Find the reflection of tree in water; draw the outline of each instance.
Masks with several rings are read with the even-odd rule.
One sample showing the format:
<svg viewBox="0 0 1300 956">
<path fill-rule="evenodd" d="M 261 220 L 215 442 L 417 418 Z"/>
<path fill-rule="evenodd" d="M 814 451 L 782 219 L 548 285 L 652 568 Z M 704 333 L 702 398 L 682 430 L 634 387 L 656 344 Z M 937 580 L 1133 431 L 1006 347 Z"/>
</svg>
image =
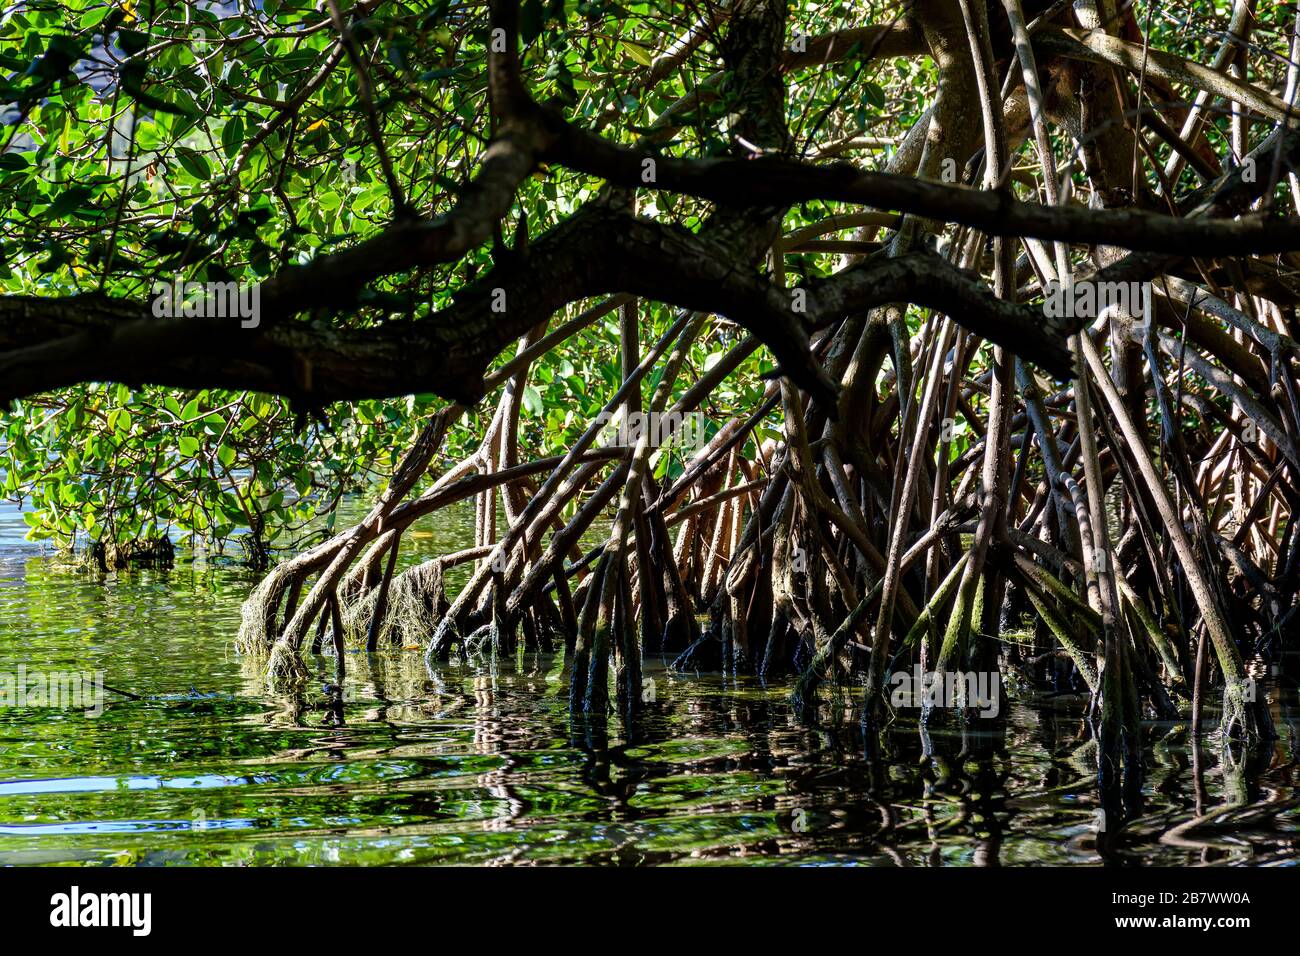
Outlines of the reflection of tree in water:
<svg viewBox="0 0 1300 956">
<path fill-rule="evenodd" d="M 1130 824 L 1114 831 L 1097 829 L 1093 744 L 1078 700 L 1061 698 L 1008 706 L 999 719 L 961 719 L 948 712 L 922 723 L 901 710 L 869 758 L 857 709 L 826 704 L 805 721 L 789 703 L 788 688 L 707 676 L 656 675 L 656 692 L 631 722 L 569 714 L 564 695 L 566 676 L 558 659 L 542 655 L 428 667 L 418 655 L 351 655 L 343 725 L 329 726 L 330 705 L 319 691 L 281 699 L 266 721 L 317 729 L 309 744 L 280 752 L 285 762 L 411 759 L 433 776 L 401 778 L 374 799 L 377 812 L 404 821 L 379 831 L 435 837 L 472 828 L 505 840 L 485 858 L 501 863 L 536 859 L 647 864 L 689 857 L 717 859 L 756 854 L 804 859 L 887 860 L 901 866 L 1011 864 L 1061 854 L 1085 862 L 1157 859 L 1205 862 L 1293 859 L 1297 847 L 1286 831 L 1296 811 L 1295 707 L 1276 706 L 1274 716 L 1283 738 L 1274 749 L 1248 749 L 1230 761 L 1203 747 L 1199 801 L 1185 729 L 1155 724 L 1144 731 L 1145 759 L 1152 768 L 1147 798 L 1129 803 Z M 439 780 L 449 761 L 464 761 L 471 773 Z"/>
</svg>

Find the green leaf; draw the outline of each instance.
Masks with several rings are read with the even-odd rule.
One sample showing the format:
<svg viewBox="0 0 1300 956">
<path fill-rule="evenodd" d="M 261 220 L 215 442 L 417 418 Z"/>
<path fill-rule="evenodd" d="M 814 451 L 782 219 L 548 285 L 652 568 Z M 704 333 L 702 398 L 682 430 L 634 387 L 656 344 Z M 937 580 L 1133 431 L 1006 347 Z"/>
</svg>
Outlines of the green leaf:
<svg viewBox="0 0 1300 956">
<path fill-rule="evenodd" d="M 128 56 L 132 56 L 147 47 L 150 37 L 145 33 L 131 29 L 120 29 L 117 33 L 117 44 Z"/>
<path fill-rule="evenodd" d="M 143 85 L 146 75 L 146 66 L 143 62 L 131 61 L 118 70 L 123 91 L 148 109 L 163 113 L 182 116 L 192 116 L 196 112 L 183 103 L 189 97 L 183 97 L 182 104 L 173 104 L 144 89 Z M 181 98 L 182 94 L 174 92 L 177 97 Z"/>
<path fill-rule="evenodd" d="M 542 417 L 544 413 L 544 405 L 541 394 L 536 387 L 527 384 L 524 389 L 523 402 L 525 408 L 532 417 Z"/>
<path fill-rule="evenodd" d="M 544 23 L 544 11 L 541 0 L 525 0 L 520 8 L 519 21 L 519 32 L 521 41 L 525 47 L 541 34 Z"/>
<path fill-rule="evenodd" d="M 194 150 L 186 147 L 177 147 L 177 158 L 181 166 L 194 177 L 202 181 L 207 181 L 211 175 L 210 167 L 206 159 L 200 154 Z"/>
<path fill-rule="evenodd" d="M 113 8 L 109 5 L 105 5 L 93 8 L 82 15 L 78 22 L 79 26 L 84 29 L 95 26 L 103 20 Z"/>
<path fill-rule="evenodd" d="M 243 145 L 244 125 L 242 117 L 235 116 L 223 125 L 221 136 L 221 141 L 223 149 L 227 158 L 234 158 Z"/>
<path fill-rule="evenodd" d="M 635 43 L 626 40 L 622 40 L 621 45 L 625 52 L 636 62 L 642 66 L 649 67 L 653 63 L 653 58 L 650 52 L 645 48 Z"/>
<path fill-rule="evenodd" d="M 92 186 L 79 185 L 65 189 L 54 201 L 50 206 L 45 215 L 49 218 L 54 219 L 66 217 L 70 213 L 82 207 L 93 193 Z"/>
</svg>

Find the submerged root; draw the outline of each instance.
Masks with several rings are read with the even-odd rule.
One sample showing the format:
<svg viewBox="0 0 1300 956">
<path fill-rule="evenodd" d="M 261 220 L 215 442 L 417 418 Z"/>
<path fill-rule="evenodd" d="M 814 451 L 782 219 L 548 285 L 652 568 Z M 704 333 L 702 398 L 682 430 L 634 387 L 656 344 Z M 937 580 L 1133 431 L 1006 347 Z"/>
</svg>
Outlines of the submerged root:
<svg viewBox="0 0 1300 956">
<path fill-rule="evenodd" d="M 235 641 L 235 648 L 238 653 L 248 655 L 263 655 L 269 653 L 275 634 L 269 624 L 273 622 L 284 585 L 282 569 L 277 568 L 264 577 L 245 600 L 241 608 L 241 622 Z"/>
<path fill-rule="evenodd" d="M 440 620 L 450 605 L 444 588 L 444 565 L 442 559 L 433 559 L 399 573 L 392 578 L 383 619 L 378 632 L 376 646 L 423 646 L 431 639 Z M 374 587 L 341 603 L 345 644 L 354 647 L 366 647 L 379 597 L 379 587 Z"/>
<path fill-rule="evenodd" d="M 310 675 L 299 652 L 282 641 L 277 641 L 271 649 L 266 668 L 268 682 L 274 686 L 292 684 L 306 681 Z"/>
</svg>

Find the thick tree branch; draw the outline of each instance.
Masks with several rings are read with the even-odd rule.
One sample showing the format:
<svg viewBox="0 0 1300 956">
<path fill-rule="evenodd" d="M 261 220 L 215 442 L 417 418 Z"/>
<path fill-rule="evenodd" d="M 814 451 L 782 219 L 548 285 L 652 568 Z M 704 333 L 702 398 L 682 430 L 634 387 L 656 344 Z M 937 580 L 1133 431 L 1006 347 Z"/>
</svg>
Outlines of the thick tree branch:
<svg viewBox="0 0 1300 956">
<path fill-rule="evenodd" d="M 1017 304 L 997 297 L 977 274 L 960 269 L 932 251 L 917 251 L 896 258 L 873 260 L 827 279 L 808 284 L 815 314 L 822 320 L 858 312 L 891 302 L 907 302 L 942 312 L 973 333 L 1000 346 L 1061 378 L 1069 378 L 1073 362 L 1066 339 L 1081 327 L 1077 320 L 1048 317 L 1041 305 Z"/>
<path fill-rule="evenodd" d="M 862 171 L 845 162 L 820 166 L 774 157 L 743 159 L 680 159 L 616 145 L 572 126 L 553 113 L 539 109 L 554 133 L 544 158 L 605 179 L 620 186 L 684 193 L 726 205 L 788 205 L 817 200 L 849 202 L 973 227 L 995 236 L 1018 236 L 1186 255 L 1213 256 L 1230 247 L 1234 254 L 1300 251 L 1300 218 L 1185 219 L 1133 209 L 1101 210 L 1073 206 L 1051 207 L 1018 201 L 1006 191 L 991 192 L 886 173 Z M 1285 158 L 1291 164 L 1300 159 L 1300 143 Z"/>
<path fill-rule="evenodd" d="M 255 329 L 240 329 L 237 319 L 141 320 L 144 304 L 89 295 L 66 299 L 15 297 L 0 299 L 0 399 L 6 400 L 86 380 L 119 379 L 184 387 L 244 388 L 285 395 L 310 405 L 430 391 L 463 403 L 483 396 L 485 368 L 510 342 L 566 305 L 600 294 L 626 292 L 689 309 L 725 315 L 767 343 L 786 373 L 810 393 L 829 402 L 836 388 L 808 351 L 808 330 L 886 301 L 907 301 L 948 311 L 960 324 L 1059 375 L 1069 370 L 1063 337 L 1071 330 L 1046 319 L 1034 307 L 999 302 L 977 278 L 928 253 L 872 262 L 797 290 L 780 289 L 755 272 L 736 268 L 730 249 L 687 231 L 594 206 L 538 239 L 524 262 L 501 265 L 459 294 L 454 305 L 424 320 L 388 322 L 371 328 L 339 329 L 308 322 L 276 321 Z M 201 350 L 184 345 L 197 339 L 208 344 Z"/>
</svg>

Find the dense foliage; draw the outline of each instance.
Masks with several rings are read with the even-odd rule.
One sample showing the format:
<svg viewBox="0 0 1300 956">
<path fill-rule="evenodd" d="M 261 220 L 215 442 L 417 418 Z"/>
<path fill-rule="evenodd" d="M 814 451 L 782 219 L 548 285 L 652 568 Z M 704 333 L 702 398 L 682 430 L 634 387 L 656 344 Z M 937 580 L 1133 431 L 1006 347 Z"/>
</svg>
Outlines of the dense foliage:
<svg viewBox="0 0 1300 956">
<path fill-rule="evenodd" d="M 85 2 L 14 3 L 0 18 L 0 102 L 8 101 L 0 162 L 0 209 L 4 218 L 0 291 L 147 297 L 156 281 L 260 281 L 282 268 L 377 232 L 394 215 L 394 201 L 368 136 L 357 74 L 342 64 L 328 11 L 316 2 L 268 2 L 261 5 Z M 66 545 L 103 540 L 123 544 L 172 530 L 206 549 L 220 549 L 235 535 L 258 566 L 271 548 L 293 548 L 315 516 L 329 523 L 339 495 L 383 481 L 437 399 L 430 393 L 296 410 L 286 399 L 240 391 L 88 383 L 19 401 L 2 422 L 0 460 L 4 496 L 23 502 L 33 535 Z M 469 178 L 489 136 L 485 67 L 487 16 L 483 3 L 362 3 L 351 30 L 365 50 L 383 137 L 405 200 L 428 214 L 446 210 Z M 606 117 L 609 133 L 629 139 L 710 74 L 707 55 L 637 96 L 624 91 L 691 14 L 679 4 L 570 3 L 524 4 L 525 67 L 538 95 L 561 102 L 575 117 Z M 599 409 L 620 376 L 616 315 L 574 336 L 540 362 L 525 397 L 525 436 L 542 454 L 562 448 Z M 397 310 L 419 317 L 443 305 L 457 285 L 490 265 L 493 250 L 485 245 L 456 264 L 380 283 L 337 320 L 362 328 Z M 811 82 L 791 109 L 810 122 L 831 109 L 835 126 L 877 127 L 881 135 L 916 118 L 920 95 L 908 92 L 902 114 L 887 115 L 880 87 L 868 82 L 869 101 L 835 106 L 836 81 L 861 70 L 848 60 Z M 519 189 L 518 208 L 535 232 L 553 224 L 594 194 L 591 178 L 541 171 Z M 715 395 L 711 422 L 756 401 L 756 375 L 773 367 L 760 356 Z M 721 324 L 695 345 L 689 366 L 707 369 L 736 334 Z M 453 461 L 480 439 L 484 423 L 471 411 L 443 451 Z M 705 117 L 681 130 L 684 150 L 724 148 Z M 846 24 L 863 13 L 845 4 L 816 16 L 822 27 Z M 646 339 L 668 327 L 666 310 L 651 312 Z M 914 70 L 904 63 L 887 78 L 907 82 Z M 692 210 L 665 206 L 663 214 L 690 220 Z M 726 112 L 720 98 L 707 105 L 709 119 Z"/>
</svg>

